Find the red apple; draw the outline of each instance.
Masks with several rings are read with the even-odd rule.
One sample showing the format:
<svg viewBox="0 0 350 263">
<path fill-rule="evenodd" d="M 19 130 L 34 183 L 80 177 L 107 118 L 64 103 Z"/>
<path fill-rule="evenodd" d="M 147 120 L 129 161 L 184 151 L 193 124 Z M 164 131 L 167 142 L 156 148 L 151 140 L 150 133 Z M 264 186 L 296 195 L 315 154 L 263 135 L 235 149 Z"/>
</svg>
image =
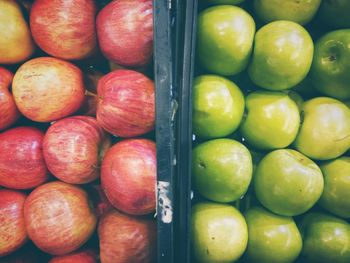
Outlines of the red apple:
<svg viewBox="0 0 350 263">
<path fill-rule="evenodd" d="M 0 186 L 15 189 L 31 189 L 43 183 L 48 180 L 48 174 L 42 151 L 42 144 L 44 133 L 38 129 L 33 127 L 18 127 L 6 131 L 0 134 Z"/>
<path fill-rule="evenodd" d="M 9 90 L 11 86 L 13 75 L 11 72 L 6 69 L 2 67 L 0 67 L 0 130 L 6 129 L 7 128 L 16 122 L 20 115 L 18 110 L 11 93 Z"/>
<path fill-rule="evenodd" d="M 93 185 L 89 190 L 89 195 L 92 199 L 95 209 L 96 216 L 99 218 L 109 211 L 114 209 L 114 208 L 106 196 L 101 186 L 102 185 Z"/>
<path fill-rule="evenodd" d="M 118 64 L 124 66 L 131 66 L 135 67 L 145 65 L 151 60 L 153 52 L 153 11 L 152 0 L 119 0 L 117 1 L 113 1 L 103 8 L 98 14 L 96 22 L 97 34 L 100 48 L 105 57 Z"/>
<path fill-rule="evenodd" d="M 86 249 L 84 250 L 77 251 L 66 255 L 61 256 L 57 256 L 51 259 L 48 263 L 97 263 L 97 254 L 94 250 L 90 249 Z"/>
<path fill-rule="evenodd" d="M 30 25 L 33 38 L 40 48 L 50 55 L 64 59 L 71 60 L 76 60 L 84 58 L 92 54 L 96 47 L 95 17 L 96 11 L 94 0 L 76 0 L 72 1 L 60 0 L 36 0 L 32 6 L 30 14 Z"/>
<path fill-rule="evenodd" d="M 90 206 L 87 194 L 84 190 L 79 187 L 64 183 L 64 182 L 55 181 L 40 186 L 31 193 L 26 200 L 24 206 L 24 215 L 26 228 L 29 236 L 36 246 L 45 252 L 54 255 L 63 255 L 74 251 L 82 246 L 90 237 L 93 233 L 96 225 L 97 219 Z"/>
<path fill-rule="evenodd" d="M 56 177 L 62 181 L 73 184 L 82 184 L 90 182 L 98 178 L 100 173 L 100 164 L 106 150 L 110 147 L 111 143 L 109 135 L 103 129 L 99 127 L 95 118 L 84 116 L 73 116 L 57 121 L 50 126 L 45 135 L 43 142 L 43 150 L 45 161 L 50 172 Z"/>
<path fill-rule="evenodd" d="M 24 221 L 23 208 L 26 197 L 23 193 L 11 190 L 0 190 L 0 257 L 4 256 L 11 253 L 16 250 L 20 247 L 26 242 L 27 238 L 27 233 L 25 227 Z"/>
<path fill-rule="evenodd" d="M 100 242 L 100 257 L 101 263 L 150 263 L 155 262 L 156 248 L 156 225 L 154 221 L 134 217 L 125 215 L 114 210 L 107 213 L 100 221 L 98 229 L 98 233 Z"/>
<path fill-rule="evenodd" d="M 100 125 L 106 130 L 115 135 L 122 137 L 135 137 L 146 133 L 154 129 L 155 121 L 155 98 L 154 83 L 144 75 L 138 72 L 130 70 L 117 70 L 112 72 L 111 72 L 99 80 L 98 85 L 98 96 L 99 100 L 97 108 L 97 119 Z"/>
<path fill-rule="evenodd" d="M 154 142 L 146 139 L 127 139 L 119 142 L 110 148 L 107 152 L 102 162 L 101 173 L 101 183 L 107 197 L 113 206 L 126 213 L 136 215 L 141 215 L 150 213 L 154 211 L 156 206 L 156 196 L 155 192 L 156 184 L 156 146 Z"/>
<path fill-rule="evenodd" d="M 85 90 L 84 86 L 82 73 L 80 69 L 71 63 L 58 59 L 50 57 L 41 57 L 30 60 L 22 65 L 15 74 L 12 87 L 14 97 L 16 104 L 23 115 L 34 121 L 41 122 L 48 122 L 57 120 L 72 114 L 77 111 L 83 102 Z"/>
</svg>

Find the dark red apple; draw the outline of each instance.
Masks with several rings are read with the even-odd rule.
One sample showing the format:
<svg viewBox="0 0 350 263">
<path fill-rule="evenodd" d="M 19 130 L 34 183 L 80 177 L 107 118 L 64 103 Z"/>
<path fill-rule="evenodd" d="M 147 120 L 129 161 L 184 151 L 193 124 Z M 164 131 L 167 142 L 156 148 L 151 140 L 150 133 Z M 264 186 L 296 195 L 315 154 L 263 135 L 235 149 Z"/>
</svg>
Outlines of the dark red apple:
<svg viewBox="0 0 350 263">
<path fill-rule="evenodd" d="M 138 72 L 130 70 L 118 70 L 111 72 L 99 80 L 98 85 L 98 94 L 97 119 L 100 125 L 106 130 L 115 135 L 122 137 L 135 137 L 149 132 L 154 129 L 155 119 L 155 91 L 153 81 L 148 78 L 144 75 Z"/>
<path fill-rule="evenodd" d="M 105 57 L 113 62 L 123 66 L 128 66 L 137 67 L 147 64 L 151 60 L 153 52 L 153 11 L 152 0 L 119 0 L 117 1 L 113 1 L 103 8 L 98 14 L 96 22 L 97 34 L 100 48 Z"/>
<path fill-rule="evenodd" d="M 11 93 L 10 90 L 11 85 L 13 77 L 12 73 L 6 69 L 2 67 L 0 67 L 0 130 L 2 130 L 7 128 L 16 122 L 20 115 Z"/>
<path fill-rule="evenodd" d="M 155 221 L 148 220 L 125 215 L 114 210 L 107 213 L 100 221 L 98 229 L 98 233 L 100 242 L 100 257 L 101 263 L 151 263 L 155 262 L 156 248 L 156 226 Z"/>
<path fill-rule="evenodd" d="M 84 116 L 73 116 L 57 121 L 50 126 L 45 135 L 43 142 L 43 150 L 45 161 L 50 172 L 56 177 L 62 181 L 73 184 L 82 184 L 90 182 L 98 178 L 100 173 L 100 164 L 106 150 L 110 147 L 111 143 L 109 135 L 99 126 L 95 118 Z"/>
<path fill-rule="evenodd" d="M 96 39 L 95 20 L 96 10 L 94 0 L 76 0 L 72 1 L 60 0 L 36 0 L 32 6 L 30 14 L 30 25 L 33 38 L 40 48 L 50 55 L 64 59 L 71 60 L 76 60 L 84 58 L 92 54 L 95 50 L 97 42 Z"/>
<path fill-rule="evenodd" d="M 24 215 L 26 228 L 29 236 L 36 246 L 45 252 L 54 255 L 62 255 L 70 253 L 81 247 L 90 237 L 94 231 L 97 220 L 95 215 L 90 206 L 89 200 L 86 192 L 78 186 L 74 186 L 63 182 L 55 181 L 40 186 L 33 191 L 26 200 L 24 206 Z"/>
<path fill-rule="evenodd" d="M 38 129 L 33 127 L 18 127 L 6 131 L 0 134 L 0 186 L 15 189 L 31 189 L 43 183 L 48 180 L 48 173 L 42 151 L 42 144 L 44 133 Z"/>
<path fill-rule="evenodd" d="M 77 251 L 66 255 L 61 256 L 57 256 L 51 259 L 48 263 L 96 263 L 98 262 L 98 258 L 97 254 L 94 250 L 90 249 L 86 249 L 84 250 Z"/>
<path fill-rule="evenodd" d="M 50 57 L 40 57 L 28 61 L 21 66 L 15 74 L 13 81 L 12 88 L 15 101 L 17 106 L 23 115 L 34 121 L 41 122 L 49 122 L 57 120 L 72 114 L 79 109 L 84 99 L 84 95 L 85 91 L 82 73 L 80 69 L 71 63 L 67 62 L 63 60 Z"/>
<path fill-rule="evenodd" d="M 83 104 L 82 104 L 80 108 L 77 112 L 77 114 L 82 115 L 94 117 L 96 117 L 96 113 L 97 109 L 98 99 L 97 94 L 95 94 L 89 91 L 86 91 Z"/>
<path fill-rule="evenodd" d="M 89 196 L 91 197 L 94 204 L 95 210 L 95 212 L 98 218 L 99 218 L 109 211 L 114 209 L 114 208 L 106 196 L 101 186 L 102 185 L 93 185 L 89 190 Z"/>
<path fill-rule="evenodd" d="M 25 228 L 24 219 L 23 208 L 26 197 L 23 193 L 11 190 L 0 190 L 0 257 L 4 256 L 11 253 L 19 248 L 26 242 L 27 238 L 27 233 Z"/>
<path fill-rule="evenodd" d="M 119 142 L 110 148 L 107 152 L 102 162 L 101 173 L 101 179 L 102 187 L 112 205 L 123 212 L 134 215 L 141 215 L 150 213 L 154 211 L 156 206 L 156 195 L 155 191 L 156 185 L 156 146 L 154 142 L 146 139 L 127 139 Z"/>
</svg>

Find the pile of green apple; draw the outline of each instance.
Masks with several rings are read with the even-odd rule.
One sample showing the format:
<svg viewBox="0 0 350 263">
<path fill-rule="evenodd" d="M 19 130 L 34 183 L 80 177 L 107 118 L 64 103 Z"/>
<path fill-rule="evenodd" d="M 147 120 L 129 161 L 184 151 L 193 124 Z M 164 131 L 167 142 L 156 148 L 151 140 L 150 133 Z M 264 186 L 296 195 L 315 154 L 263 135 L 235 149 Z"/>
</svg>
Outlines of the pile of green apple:
<svg viewBox="0 0 350 263">
<path fill-rule="evenodd" d="M 257 262 L 261 263 L 316 262 L 350 262 L 350 103 L 350 0 L 250 0 L 201 0 L 197 28 L 197 68 L 192 91 L 194 147 L 192 154 L 192 184 L 194 193 L 191 222 L 191 241 L 193 259 L 197 262 Z"/>
</svg>

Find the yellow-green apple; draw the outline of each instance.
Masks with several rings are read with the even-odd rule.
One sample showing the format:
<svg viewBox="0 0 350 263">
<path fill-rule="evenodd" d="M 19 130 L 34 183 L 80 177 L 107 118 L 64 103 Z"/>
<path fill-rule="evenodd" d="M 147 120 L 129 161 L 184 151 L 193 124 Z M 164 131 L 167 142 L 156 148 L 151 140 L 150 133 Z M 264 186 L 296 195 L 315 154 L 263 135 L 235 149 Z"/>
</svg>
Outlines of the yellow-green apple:
<svg viewBox="0 0 350 263">
<path fill-rule="evenodd" d="M 117 70 L 107 74 L 98 81 L 98 91 L 97 120 L 100 126 L 114 135 L 122 137 L 133 137 L 142 135 L 153 130 L 155 123 L 155 90 L 153 81 L 141 73 L 131 70 Z"/>
<path fill-rule="evenodd" d="M 329 32 L 320 38 L 315 45 L 315 52 L 310 73 L 312 82 L 315 88 L 325 95 L 339 99 L 344 100 L 350 99 L 350 29 L 343 29 Z"/>
<path fill-rule="evenodd" d="M 33 53 L 35 48 L 31 35 L 29 27 L 22 14 L 21 9 L 17 1 L 13 0 L 0 0 L 0 64 L 15 64 L 23 61 L 29 58 Z"/>
<path fill-rule="evenodd" d="M 322 171 L 324 176 L 324 190 L 320 199 L 319 203 L 323 208 L 332 213 L 338 216 L 346 218 L 350 218 L 350 157 L 344 157 L 339 158 L 320 165 Z"/>
<path fill-rule="evenodd" d="M 96 25 L 99 45 L 102 52 L 107 59 L 124 66 L 129 66 L 136 67 L 148 64 L 152 58 L 153 50 L 153 7 L 152 0 L 119 0 L 117 1 L 113 1 L 104 7 L 99 13 L 96 20 Z"/>
<path fill-rule="evenodd" d="M 141 215 L 151 213 L 155 210 L 156 204 L 156 196 L 155 192 L 156 182 L 156 146 L 154 142 L 147 139 L 130 139 L 123 140 L 112 146 L 106 153 L 103 159 L 101 169 L 101 181 L 102 187 L 108 199 L 114 207 L 126 213 L 134 215 Z"/>
<path fill-rule="evenodd" d="M 248 227 L 248 243 L 245 257 L 248 262 L 272 263 L 293 263 L 300 253 L 302 248 L 302 240 L 301 235 L 292 217 L 289 217 L 277 215 L 266 210 L 261 207 L 252 207 L 244 214 Z"/>
<path fill-rule="evenodd" d="M 243 116 L 244 110 L 244 98 L 242 92 L 236 84 L 225 78 L 214 75 L 203 75 L 198 77 L 194 80 L 193 93 L 192 102 L 193 100 L 193 130 L 196 135 L 203 138 L 214 138 L 227 136 L 232 133 L 238 128 Z"/>
<path fill-rule="evenodd" d="M 57 120 L 72 114 L 77 111 L 83 102 L 85 90 L 82 73 L 80 69 L 74 65 L 70 63 L 60 59 L 49 57 L 40 57 L 28 61 L 21 66 L 15 74 L 12 86 L 13 95 L 17 106 L 22 114 L 33 121 L 42 122 L 49 122 Z"/>
<path fill-rule="evenodd" d="M 252 158 L 250 152 L 244 145 L 237 141 L 230 139 L 214 139 L 200 144 L 193 150 L 192 157 L 192 166 L 193 184 L 196 190 L 203 196 L 213 201 L 222 202 L 231 202 L 240 198 L 247 190 L 252 177 Z"/>
<path fill-rule="evenodd" d="M 153 263 L 156 259 L 156 240 L 157 234 L 155 221 L 147 219 L 143 219 L 140 217 L 135 217 L 123 214 L 115 210 L 113 210 L 104 215 L 99 222 L 98 231 L 100 250 L 100 255 L 101 263 L 123 263 L 134 262 Z"/>
<path fill-rule="evenodd" d="M 276 91 L 256 91 L 251 93 L 247 96 L 245 101 L 246 109 L 245 117 L 243 119 L 240 130 L 242 135 L 249 144 L 261 150 L 269 150 L 286 147 L 292 143 L 297 135 L 300 123 L 300 116 L 298 106 L 290 97 L 288 93 Z"/>
<path fill-rule="evenodd" d="M 206 202 L 196 204 L 192 207 L 191 226 L 191 240 L 194 257 L 198 263 L 217 262 L 234 262 L 239 259 L 246 249 L 248 238 L 248 231 L 246 222 L 243 216 L 237 209 L 230 205 Z"/>
<path fill-rule="evenodd" d="M 97 263 L 98 261 L 98 256 L 96 252 L 92 249 L 83 249 L 67 254 L 67 255 L 52 257 L 54 258 L 50 259 L 48 263 Z"/>
<path fill-rule="evenodd" d="M 15 189 L 30 189 L 38 186 L 48 180 L 48 171 L 44 159 L 42 149 L 42 145 L 44 134 L 41 130 L 33 127 L 18 127 L 4 131 L 0 135 L 0 186 Z"/>
<path fill-rule="evenodd" d="M 282 1 L 278 0 L 254 0 L 253 4 L 255 14 L 264 22 L 270 22 L 278 20 L 286 20 L 293 21 L 302 25 L 304 25 L 311 21 L 315 15 L 321 3 L 321 0 L 286 0 Z"/>
<path fill-rule="evenodd" d="M 98 178 L 100 174 L 100 164 L 105 152 L 111 146 L 111 141 L 109 136 L 98 124 L 95 118 L 84 116 L 74 116 L 59 120 L 50 126 L 45 135 L 43 142 L 43 152 L 46 164 L 50 172 L 58 179 L 67 183 L 76 184 L 83 184 L 88 183 Z"/>
<path fill-rule="evenodd" d="M 324 23 L 325 24 L 334 28 L 349 28 L 350 26 L 350 18 L 349 14 L 350 6 L 350 1 L 346 0 L 323 0 L 319 11 L 319 15 L 321 19 Z"/>
<path fill-rule="evenodd" d="M 303 238 L 303 246 L 300 259 L 301 258 L 302 262 L 313 263 L 330 263 L 328 262 L 346 263 L 350 262 L 350 225 L 345 221 L 334 216 L 321 213 L 307 213 L 304 217 L 299 227 Z"/>
<path fill-rule="evenodd" d="M 199 14 L 197 30 L 197 53 L 201 66 L 210 72 L 222 75 L 234 75 L 239 73 L 245 69 L 248 63 L 251 53 L 253 44 L 253 40 L 255 32 L 255 24 L 253 18 L 244 10 L 239 7 L 226 5 L 221 5 L 207 8 Z"/>
<path fill-rule="evenodd" d="M 24 217 L 23 211 L 26 195 L 22 193 L 17 191 L 1 189 L 0 192 L 0 257 L 2 257 L 13 252 L 22 246 L 27 240 L 27 232 L 25 228 Z"/>
<path fill-rule="evenodd" d="M 324 97 L 318 97 L 307 101 L 303 104 L 302 117 L 302 121 L 299 132 L 294 143 L 296 149 L 310 158 L 318 160 L 326 160 L 336 158 L 340 156 L 350 148 L 350 109 L 343 103 L 335 99 Z"/>
<path fill-rule="evenodd" d="M 7 128 L 16 122 L 20 115 L 20 114 L 14 101 L 12 94 L 10 90 L 13 77 L 12 73 L 6 69 L 2 67 L 0 67 L 0 130 L 3 130 Z"/>
<path fill-rule="evenodd" d="M 248 68 L 248 72 L 251 79 L 255 84 L 263 88 L 271 90 L 282 90 L 291 88 L 301 82 L 306 76 L 310 69 L 312 61 L 314 47 L 313 42 L 309 34 L 303 27 L 296 23 L 291 21 L 285 21 L 281 20 L 272 22 L 259 29 L 255 36 L 252 60 Z"/>
<path fill-rule="evenodd" d="M 40 186 L 30 193 L 25 202 L 24 207 L 24 214 L 25 224 L 29 238 L 33 241 L 36 246 L 45 252 L 54 255 L 62 255 L 67 254 L 81 247 L 90 237 L 94 232 L 97 220 L 95 215 L 90 205 L 87 193 L 82 188 L 68 184 L 63 182 L 55 181 Z"/>
<path fill-rule="evenodd" d="M 277 214 L 287 216 L 294 216 L 299 215 L 309 210 L 317 202 L 321 195 L 324 187 L 324 181 L 321 170 L 313 161 L 297 151 L 290 149 L 279 149 L 269 153 L 261 160 L 256 169 L 254 176 L 254 190 L 259 201 L 268 209 Z"/>
<path fill-rule="evenodd" d="M 33 37 L 38 46 L 47 53 L 53 56 L 68 60 L 76 60 L 84 58 L 90 55 L 94 52 L 97 43 L 96 39 L 95 22 L 96 9 L 94 0 L 76 0 L 72 1 L 58 0 L 36 0 L 32 6 L 30 14 L 30 26 Z"/>
</svg>

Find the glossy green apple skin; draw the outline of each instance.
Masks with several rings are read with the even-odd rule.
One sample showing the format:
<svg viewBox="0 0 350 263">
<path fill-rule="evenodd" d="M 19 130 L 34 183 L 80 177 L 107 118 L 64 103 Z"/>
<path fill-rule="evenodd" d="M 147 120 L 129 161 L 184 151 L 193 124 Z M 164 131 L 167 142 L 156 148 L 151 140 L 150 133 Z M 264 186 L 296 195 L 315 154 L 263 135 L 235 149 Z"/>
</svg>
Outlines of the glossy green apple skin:
<svg viewBox="0 0 350 263">
<path fill-rule="evenodd" d="M 331 161 L 324 164 L 320 166 L 324 176 L 324 190 L 319 202 L 322 207 L 328 211 L 340 217 L 350 218 L 350 157 L 341 157 Z"/>
<path fill-rule="evenodd" d="M 298 0 L 300 1 L 292 0 L 254 0 L 253 5 L 255 14 L 263 21 L 266 22 L 270 22 L 278 20 L 286 20 L 293 21 L 302 25 L 304 25 L 311 21 L 315 15 L 320 5 L 321 0 Z"/>
<path fill-rule="evenodd" d="M 303 246 L 301 256 L 303 262 L 312 263 L 350 263 L 350 225 L 345 221 L 330 215 L 319 213 L 309 213 L 304 218 L 300 226 L 300 230 L 303 237 Z"/>
<path fill-rule="evenodd" d="M 241 133 L 248 143 L 254 147 L 261 150 L 269 150 L 281 148 L 285 148 L 293 142 L 298 132 L 300 121 L 300 114 L 297 104 L 289 97 L 287 93 L 276 91 L 257 91 L 249 94 L 246 98 L 246 113 L 241 126 Z"/>
<path fill-rule="evenodd" d="M 244 70 L 248 63 L 251 54 L 255 30 L 255 23 L 252 17 L 244 10 L 239 7 L 227 5 L 220 5 L 218 6 L 210 7 L 199 14 L 197 30 L 197 52 L 199 61 L 202 67 L 210 72 L 226 76 L 237 74 Z"/>
<path fill-rule="evenodd" d="M 305 102 L 303 106 L 303 120 L 298 134 L 296 139 L 293 143 L 296 149 L 310 158 L 318 160 L 327 160 L 339 157 L 349 149 L 350 145 L 350 110 L 345 104 L 335 99 L 324 97 L 318 97 Z"/>
<path fill-rule="evenodd" d="M 191 237 L 192 247 L 196 260 L 200 263 L 215 263 L 213 262 L 227 263 L 236 261 L 244 252 L 246 248 L 248 239 L 248 232 L 247 225 L 243 216 L 237 209 L 229 205 L 205 202 L 206 203 L 198 203 L 192 207 L 191 228 Z"/>
<path fill-rule="evenodd" d="M 348 0 L 323 0 L 319 12 L 320 17 L 326 25 L 330 26 L 334 28 L 350 28 L 350 18 L 349 14 L 350 6 L 350 1 Z"/>
<path fill-rule="evenodd" d="M 267 208 L 271 211 L 277 214 L 287 216 L 294 216 L 299 215 L 307 211 L 317 202 L 321 195 L 324 187 L 324 182 L 321 170 L 314 162 L 302 154 L 292 149 L 280 149 L 269 153 L 259 163 L 254 176 L 254 190 L 259 201 Z"/>
<path fill-rule="evenodd" d="M 290 88 L 296 85 L 304 79 L 309 71 L 311 66 L 314 48 L 312 39 L 307 31 L 303 27 L 296 23 L 291 21 L 274 21 L 264 26 L 257 31 L 254 42 L 254 48 L 251 62 L 248 68 L 248 72 L 251 79 L 255 84 L 263 88 L 271 90 L 282 90 Z"/>
<path fill-rule="evenodd" d="M 238 86 L 226 78 L 214 75 L 205 75 L 197 77 L 194 81 L 193 92 L 192 98 L 193 102 L 193 130 L 196 135 L 203 138 L 215 138 L 227 136 L 235 131 L 238 127 L 242 119 L 244 111 L 244 97 Z"/>
<path fill-rule="evenodd" d="M 246 192 L 251 181 L 253 165 L 251 155 L 249 151 L 244 145 L 237 141 L 229 139 L 215 139 L 203 143 L 199 145 L 193 150 L 192 159 L 192 171 L 194 186 L 197 191 L 203 196 L 210 200 L 220 202 L 231 202 L 237 200 Z"/>
<path fill-rule="evenodd" d="M 280 216 L 272 213 L 261 207 L 252 207 L 245 213 L 245 217 L 248 227 L 248 244 L 245 256 L 248 262 L 257 263 L 255 262 L 264 263 L 292 263 L 297 258 L 301 251 L 302 247 L 302 239 L 299 231 L 292 217 Z"/>
<path fill-rule="evenodd" d="M 220 5 L 236 5 L 240 4 L 244 2 L 244 0 L 207 0 L 208 3 Z"/>
<path fill-rule="evenodd" d="M 311 77 L 314 87 L 324 94 L 342 100 L 350 99 L 350 29 L 343 29 L 330 32 L 325 35 L 318 40 L 315 45 L 315 52 L 310 74 L 311 72 Z M 348 11 L 350 16 L 350 8 Z"/>
</svg>

